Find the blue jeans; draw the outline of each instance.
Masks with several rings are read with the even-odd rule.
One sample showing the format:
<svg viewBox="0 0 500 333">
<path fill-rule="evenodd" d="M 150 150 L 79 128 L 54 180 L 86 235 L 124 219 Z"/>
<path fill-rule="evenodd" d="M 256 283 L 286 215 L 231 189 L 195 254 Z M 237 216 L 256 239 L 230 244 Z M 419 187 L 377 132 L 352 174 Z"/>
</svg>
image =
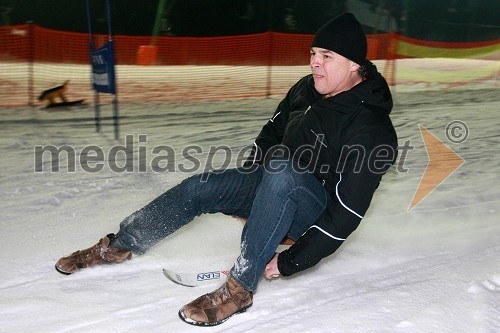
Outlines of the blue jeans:
<svg viewBox="0 0 500 333">
<path fill-rule="evenodd" d="M 268 261 L 272 258 L 279 243 L 286 236 L 296 240 L 311 226 L 324 210 L 327 202 L 327 194 L 320 181 L 311 173 L 297 172 L 291 161 L 272 161 L 268 167 L 260 166 L 251 171 L 239 169 L 231 169 L 192 176 L 186 179 L 154 200 L 146 206 L 123 220 L 111 246 L 129 250 L 139 254 L 143 253 L 158 242 L 203 213 L 220 213 L 249 218 L 243 229 L 241 240 L 241 253 L 231 271 L 231 275 L 247 290 L 254 291 Z"/>
</svg>

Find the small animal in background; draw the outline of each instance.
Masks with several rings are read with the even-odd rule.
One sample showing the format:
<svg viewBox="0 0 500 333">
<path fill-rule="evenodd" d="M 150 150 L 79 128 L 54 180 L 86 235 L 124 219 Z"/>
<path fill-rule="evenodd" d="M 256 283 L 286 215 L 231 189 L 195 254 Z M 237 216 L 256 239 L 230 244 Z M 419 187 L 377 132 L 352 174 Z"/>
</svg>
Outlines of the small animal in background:
<svg viewBox="0 0 500 333">
<path fill-rule="evenodd" d="M 63 84 L 46 90 L 42 92 L 38 98 L 39 101 L 48 101 L 48 106 L 55 104 L 56 104 L 56 99 L 59 99 L 62 103 L 66 103 L 67 101 L 65 94 L 67 90 L 67 86 L 70 81 L 66 80 Z"/>
</svg>

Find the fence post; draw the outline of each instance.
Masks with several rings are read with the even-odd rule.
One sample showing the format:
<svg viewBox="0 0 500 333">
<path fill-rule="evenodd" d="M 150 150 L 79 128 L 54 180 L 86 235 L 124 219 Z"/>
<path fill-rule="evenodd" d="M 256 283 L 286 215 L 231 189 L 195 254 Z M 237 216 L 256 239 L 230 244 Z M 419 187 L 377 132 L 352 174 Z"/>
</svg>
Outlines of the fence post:
<svg viewBox="0 0 500 333">
<path fill-rule="evenodd" d="M 34 35 L 33 21 L 28 21 L 28 34 L 29 38 L 28 53 L 28 104 L 32 109 L 34 106 L 34 56 L 35 54 Z"/>
<path fill-rule="evenodd" d="M 386 65 L 384 69 L 384 76 L 387 81 L 389 86 L 396 86 L 396 66 L 398 47 L 398 34 L 392 31 L 389 35 L 390 40 L 388 46 L 388 51 L 385 53 L 387 54 Z"/>
<path fill-rule="evenodd" d="M 272 93 L 272 74 L 273 58 L 273 54 L 274 24 L 273 20 L 274 0 L 269 0 L 267 10 L 268 10 L 267 25 L 267 34 L 266 34 L 269 39 L 269 44 L 267 64 L 266 83 L 266 98 L 270 98 Z"/>
<path fill-rule="evenodd" d="M 266 34 L 269 40 L 268 59 L 267 63 L 266 80 L 266 98 L 270 98 L 272 93 L 272 69 L 273 61 L 272 57 L 273 45 L 273 36 L 274 32 L 269 30 Z"/>
</svg>

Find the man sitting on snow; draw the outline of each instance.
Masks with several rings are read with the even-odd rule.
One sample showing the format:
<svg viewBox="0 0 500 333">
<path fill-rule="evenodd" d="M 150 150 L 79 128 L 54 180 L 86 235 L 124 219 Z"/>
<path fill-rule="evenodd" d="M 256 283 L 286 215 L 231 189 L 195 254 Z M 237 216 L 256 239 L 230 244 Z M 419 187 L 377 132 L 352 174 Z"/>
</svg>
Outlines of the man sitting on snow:
<svg viewBox="0 0 500 333">
<path fill-rule="evenodd" d="M 316 265 L 321 259 L 333 253 L 358 226 L 369 206 L 373 195 L 383 175 L 394 162 L 397 154 L 397 137 L 389 116 L 392 108 L 392 97 L 386 82 L 373 64 L 366 60 L 367 41 L 361 25 L 352 14 L 347 13 L 334 18 L 317 31 L 310 48 L 310 66 L 312 73 L 301 79 L 291 88 L 257 138 L 248 162 L 245 167 L 191 176 L 121 222 L 119 233 L 106 236 L 91 248 L 76 252 L 56 262 L 57 271 L 68 274 L 96 265 L 122 262 L 131 258 L 132 252 L 141 255 L 158 242 L 203 213 L 220 213 L 248 218 L 241 236 L 241 251 L 224 285 L 184 306 L 179 311 L 180 318 L 190 324 L 203 326 L 218 325 L 233 315 L 247 310 L 253 303 L 253 294 L 262 275 L 270 279 L 280 275 L 288 276 Z M 297 242 L 287 250 L 275 255 L 278 245 L 285 236 Z"/>
</svg>

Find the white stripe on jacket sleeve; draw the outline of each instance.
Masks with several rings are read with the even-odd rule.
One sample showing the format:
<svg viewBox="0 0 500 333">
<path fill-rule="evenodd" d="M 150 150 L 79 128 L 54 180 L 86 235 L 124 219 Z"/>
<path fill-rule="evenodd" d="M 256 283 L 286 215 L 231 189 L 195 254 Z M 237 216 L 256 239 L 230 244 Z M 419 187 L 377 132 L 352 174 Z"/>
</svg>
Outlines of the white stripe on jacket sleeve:
<svg viewBox="0 0 500 333">
<path fill-rule="evenodd" d="M 315 228 L 319 230 L 326 235 L 331 238 L 337 240 L 341 241 L 345 241 L 345 239 L 343 238 L 336 237 L 327 232 L 321 228 L 315 225 L 314 225 L 309 228 L 309 229 L 314 228 Z"/>
<path fill-rule="evenodd" d="M 338 188 L 340 183 L 342 179 L 342 175 L 340 174 L 339 174 L 340 178 L 337 184 L 336 185 L 336 195 L 339 201 L 344 208 L 353 214 L 362 219 L 363 217 L 363 216 L 357 213 L 346 205 L 341 199 L 339 195 Z"/>
</svg>

